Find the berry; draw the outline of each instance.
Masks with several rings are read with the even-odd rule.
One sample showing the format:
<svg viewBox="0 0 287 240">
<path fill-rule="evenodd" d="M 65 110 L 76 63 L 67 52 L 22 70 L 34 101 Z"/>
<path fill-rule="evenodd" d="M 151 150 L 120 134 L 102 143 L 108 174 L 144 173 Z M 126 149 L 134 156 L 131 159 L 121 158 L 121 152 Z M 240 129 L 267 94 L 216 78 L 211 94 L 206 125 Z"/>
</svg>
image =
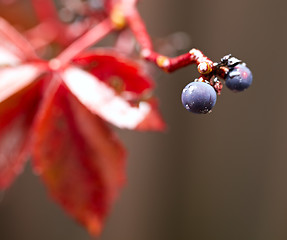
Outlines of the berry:
<svg viewBox="0 0 287 240">
<path fill-rule="evenodd" d="M 182 103 L 185 108 L 189 111 L 195 113 L 204 113 L 202 114 L 208 113 L 212 109 L 216 102 L 217 97 L 214 88 L 210 85 L 206 83 L 202 82 L 191 82 L 183 89 L 182 96 Z"/>
<path fill-rule="evenodd" d="M 242 91 L 246 89 L 251 85 L 252 81 L 252 75 L 251 71 L 247 68 L 245 64 L 239 64 L 232 68 L 231 68 L 227 75 L 225 79 L 226 80 L 225 83 L 228 88 L 233 91 L 236 92 Z"/>
</svg>

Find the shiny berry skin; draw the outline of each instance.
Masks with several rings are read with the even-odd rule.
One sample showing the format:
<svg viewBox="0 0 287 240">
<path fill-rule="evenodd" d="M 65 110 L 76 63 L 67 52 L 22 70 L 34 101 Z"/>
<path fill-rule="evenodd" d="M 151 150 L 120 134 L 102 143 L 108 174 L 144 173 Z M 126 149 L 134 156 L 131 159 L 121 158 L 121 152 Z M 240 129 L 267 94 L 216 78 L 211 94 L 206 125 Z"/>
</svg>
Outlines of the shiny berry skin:
<svg viewBox="0 0 287 240">
<path fill-rule="evenodd" d="M 252 78 L 252 74 L 248 67 L 247 68 L 245 64 L 239 64 L 232 68 L 231 68 L 227 75 L 225 79 L 225 83 L 228 88 L 233 91 L 236 92 L 242 91 L 246 89 L 251 85 L 253 77 Z"/>
<path fill-rule="evenodd" d="M 182 94 L 182 98 L 181 96 L 183 106 L 189 111 L 195 113 L 201 114 L 205 114 L 209 112 L 212 109 L 216 102 L 217 97 L 214 88 L 210 85 L 206 83 L 202 82 L 191 82 L 183 89 Z"/>
</svg>

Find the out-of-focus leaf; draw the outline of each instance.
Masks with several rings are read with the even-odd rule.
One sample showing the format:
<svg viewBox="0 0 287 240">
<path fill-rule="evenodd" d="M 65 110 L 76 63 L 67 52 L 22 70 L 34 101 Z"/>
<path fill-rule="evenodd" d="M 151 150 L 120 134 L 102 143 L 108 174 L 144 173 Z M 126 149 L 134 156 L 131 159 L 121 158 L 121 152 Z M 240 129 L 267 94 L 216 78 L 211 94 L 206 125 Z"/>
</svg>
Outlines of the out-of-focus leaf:
<svg viewBox="0 0 287 240">
<path fill-rule="evenodd" d="M 119 127 L 141 130 L 162 130 L 165 128 L 165 124 L 158 110 L 156 102 L 151 93 L 154 87 L 152 79 L 147 76 L 140 65 L 115 51 L 104 49 L 90 51 L 74 59 L 74 63 L 79 67 L 84 69 L 106 85 L 108 88 L 101 84 L 101 88 L 105 88 L 98 97 L 102 98 L 101 102 L 95 103 L 95 97 L 89 101 L 87 100 L 82 102 L 89 103 L 91 110 L 110 122 Z M 125 107 L 117 107 L 115 101 L 120 98 L 131 105 L 125 105 Z M 80 85 L 72 84 L 75 85 L 74 90 L 80 91 Z M 114 99 L 114 101 L 106 101 L 107 97 L 103 95 L 109 95 L 109 99 Z M 73 81 L 82 84 L 78 80 Z M 83 93 L 78 93 L 79 96 L 84 94 Z M 78 75 L 78 79 L 82 78 Z M 100 111 L 98 113 L 96 109 Z M 135 112 L 134 110 L 138 108 Z"/>
<path fill-rule="evenodd" d="M 2 101 L 0 105 L 0 190 L 8 187 L 16 176 L 21 172 L 27 159 L 27 154 L 29 154 L 29 146 L 31 134 L 31 128 L 34 116 L 38 106 L 41 91 L 40 88 L 41 87 L 40 82 L 37 81 L 24 88 L 19 92 Z"/>
<path fill-rule="evenodd" d="M 152 79 L 147 76 L 143 71 L 142 67 L 129 59 L 121 55 L 114 51 L 103 49 L 105 50 L 97 50 L 91 51 L 86 53 L 81 56 L 74 59 L 74 62 L 95 76 L 100 80 L 104 82 L 116 90 L 118 93 L 127 91 L 136 94 L 138 97 L 142 94 L 152 90 L 154 86 Z"/>
<path fill-rule="evenodd" d="M 83 104 L 92 112 L 98 115 L 107 121 L 121 128 L 126 128 L 133 129 L 137 127 L 146 117 L 149 113 L 151 109 L 150 105 L 146 102 L 140 102 L 138 106 L 132 106 L 130 103 L 120 96 L 116 94 L 116 92 L 94 76 L 78 68 L 74 68 L 70 67 L 72 68 L 67 68 L 63 74 L 64 81 L 70 90 L 79 100 Z"/>
<path fill-rule="evenodd" d="M 44 106 L 45 110 L 39 118 L 39 121 L 35 128 L 36 134 L 33 150 L 34 161 L 37 167 L 37 172 L 41 175 L 49 190 L 53 198 L 62 205 L 65 210 L 88 229 L 91 234 L 98 235 L 102 228 L 103 222 L 111 207 L 124 181 L 124 150 L 116 137 L 110 131 L 102 120 L 83 107 L 73 95 L 71 95 L 64 85 L 61 85 L 49 103 Z"/>
<path fill-rule="evenodd" d="M 43 70 L 41 66 L 40 65 L 28 64 L 24 64 L 16 67 L 1 67 L 0 70 L 0 103 L 6 99 L 13 95 L 22 89 L 29 85 L 41 74 Z"/>
<path fill-rule="evenodd" d="M 137 126 L 136 130 L 145 131 L 149 130 L 162 131 L 166 129 L 166 125 L 163 119 L 158 110 L 158 106 L 156 99 L 152 98 L 148 100 L 149 105 L 151 106 L 151 110 L 149 112 L 146 116 L 144 120 Z"/>
<path fill-rule="evenodd" d="M 5 19 L 1 17 L 0 18 L 0 46 L 2 47 L 6 47 L 24 61 L 28 59 L 38 59 L 38 57 L 34 50 L 31 46 L 29 42 L 23 37 L 21 33 L 20 33 Z"/>
<path fill-rule="evenodd" d="M 21 62 L 20 58 L 19 58 L 10 51 L 2 46 L 1 44 L 0 46 L 0 66 L 11 65 L 15 65 Z"/>
</svg>

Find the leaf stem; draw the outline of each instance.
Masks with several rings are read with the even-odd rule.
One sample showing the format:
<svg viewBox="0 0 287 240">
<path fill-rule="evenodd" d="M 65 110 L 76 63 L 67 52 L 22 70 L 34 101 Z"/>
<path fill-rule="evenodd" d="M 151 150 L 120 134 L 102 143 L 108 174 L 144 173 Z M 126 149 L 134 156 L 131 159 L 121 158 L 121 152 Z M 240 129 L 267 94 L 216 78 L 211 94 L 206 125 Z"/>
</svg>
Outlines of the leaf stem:
<svg viewBox="0 0 287 240">
<path fill-rule="evenodd" d="M 111 21 L 107 18 L 92 28 L 78 39 L 76 40 L 64 50 L 59 55 L 56 59 L 60 62 L 61 66 L 65 66 L 68 62 L 84 50 L 89 47 L 98 42 L 112 31 L 114 30 L 114 26 Z"/>
<path fill-rule="evenodd" d="M 52 0 L 31 0 L 33 6 L 36 14 L 38 18 L 41 23 L 45 23 L 46 25 L 50 25 L 50 28 L 54 30 L 53 31 L 57 33 L 56 36 L 58 42 L 62 44 L 65 44 L 68 40 L 66 36 L 66 25 L 62 23 L 59 19 L 59 18 L 55 5 Z M 42 33 L 42 35 L 44 34 L 46 33 Z"/>
<path fill-rule="evenodd" d="M 19 57 L 23 60 L 30 60 L 39 59 L 33 48 L 27 40 L 12 26 L 5 20 L 2 18 L 0 18 L 0 34 L 12 43 L 13 43 L 18 50 L 17 55 L 21 55 Z"/>
<path fill-rule="evenodd" d="M 40 0 L 31 0 L 32 3 L 35 11 L 39 20 L 42 22 L 46 21 L 48 19 L 53 19 L 58 20 L 58 15 L 53 2 L 51 1 L 53 0 L 44 0 L 46 1 Z"/>
</svg>

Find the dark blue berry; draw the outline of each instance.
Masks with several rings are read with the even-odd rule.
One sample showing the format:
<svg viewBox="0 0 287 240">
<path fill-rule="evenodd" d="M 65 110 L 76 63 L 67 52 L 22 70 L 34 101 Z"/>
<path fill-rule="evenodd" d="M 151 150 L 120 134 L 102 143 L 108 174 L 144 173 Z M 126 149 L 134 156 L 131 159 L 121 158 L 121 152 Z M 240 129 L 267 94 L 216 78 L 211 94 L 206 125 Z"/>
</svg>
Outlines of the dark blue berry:
<svg viewBox="0 0 287 240">
<path fill-rule="evenodd" d="M 191 82 L 183 89 L 182 96 L 182 102 L 184 107 L 189 111 L 195 113 L 203 113 L 203 114 L 207 113 L 212 109 L 216 102 L 217 97 L 214 88 L 210 85 L 206 83 L 202 82 Z"/>
<path fill-rule="evenodd" d="M 226 80 L 225 83 L 227 87 L 233 91 L 237 92 L 242 91 L 249 87 L 251 85 L 253 77 L 251 71 L 247 68 L 245 64 L 239 64 L 232 68 L 231 68 L 227 75 L 225 79 Z"/>
</svg>

